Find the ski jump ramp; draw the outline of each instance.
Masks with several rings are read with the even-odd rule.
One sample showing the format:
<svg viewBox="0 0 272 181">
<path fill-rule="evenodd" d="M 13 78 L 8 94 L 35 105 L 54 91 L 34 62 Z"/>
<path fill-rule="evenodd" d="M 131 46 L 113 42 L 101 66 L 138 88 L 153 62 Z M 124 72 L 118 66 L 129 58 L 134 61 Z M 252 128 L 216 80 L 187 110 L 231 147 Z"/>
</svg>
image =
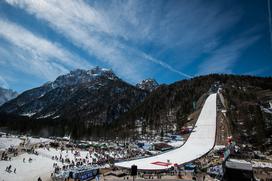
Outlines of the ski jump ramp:
<svg viewBox="0 0 272 181">
<path fill-rule="evenodd" d="M 187 140 L 184 145 L 174 150 L 154 156 L 145 158 L 138 159 L 134 160 L 115 163 L 115 166 L 125 168 L 131 168 L 132 165 L 137 165 L 139 170 L 164 170 L 168 169 L 176 164 L 180 165 L 194 160 L 199 158 L 208 153 L 214 147 L 216 135 L 216 113 L 217 111 L 216 106 L 216 102 L 217 94 L 215 93 L 208 96 L 202 109 L 194 128 L 192 132 Z"/>
</svg>

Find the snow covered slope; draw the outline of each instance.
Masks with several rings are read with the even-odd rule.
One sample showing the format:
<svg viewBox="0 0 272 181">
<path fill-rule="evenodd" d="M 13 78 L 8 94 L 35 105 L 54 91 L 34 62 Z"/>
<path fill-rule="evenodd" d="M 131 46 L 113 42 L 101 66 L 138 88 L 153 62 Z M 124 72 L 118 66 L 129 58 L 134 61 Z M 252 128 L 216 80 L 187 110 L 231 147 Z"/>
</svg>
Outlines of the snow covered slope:
<svg viewBox="0 0 272 181">
<path fill-rule="evenodd" d="M 135 160 L 117 163 L 115 165 L 119 167 L 129 168 L 133 165 L 137 165 L 138 169 L 143 170 L 162 170 L 167 169 L 176 164 L 183 164 L 189 162 L 198 158 L 204 155 L 210 151 L 214 147 L 216 131 L 216 100 L 217 94 L 211 94 L 207 99 L 204 105 L 194 128 L 186 143 L 181 147 L 177 149 L 156 156 Z"/>
<path fill-rule="evenodd" d="M 15 157 L 10 161 L 0 161 L 0 180 L 3 181 L 34 181 L 38 179 L 39 176 L 43 180 L 50 180 L 50 174 L 53 170 L 52 166 L 55 161 L 50 158 L 24 153 L 24 154 L 17 156 L 19 157 Z M 9 173 L 4 169 L 11 164 L 11 169 L 13 172 L 16 167 L 16 173 L 12 172 L 10 173 Z M 28 162 L 28 158 L 32 158 L 32 162 Z M 25 158 L 26 162 L 23 162 L 23 158 Z"/>
<path fill-rule="evenodd" d="M 22 140 L 16 137 L 12 137 L 14 136 L 10 137 L 0 137 L 0 150 L 4 150 L 9 148 L 11 146 L 17 147 L 22 141 Z"/>
</svg>

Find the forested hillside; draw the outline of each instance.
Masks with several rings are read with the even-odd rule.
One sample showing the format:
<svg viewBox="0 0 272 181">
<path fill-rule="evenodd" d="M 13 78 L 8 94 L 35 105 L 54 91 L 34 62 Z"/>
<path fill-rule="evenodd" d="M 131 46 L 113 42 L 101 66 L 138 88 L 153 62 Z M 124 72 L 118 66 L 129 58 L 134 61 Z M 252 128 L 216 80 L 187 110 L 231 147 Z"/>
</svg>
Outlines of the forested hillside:
<svg viewBox="0 0 272 181">
<path fill-rule="evenodd" d="M 59 136 L 70 135 L 75 138 L 103 138 L 101 137 L 114 138 L 117 136 L 120 138 L 134 137 L 138 134 L 144 134 L 177 131 L 188 121 L 188 116 L 195 111 L 200 109 L 206 97 L 212 89 L 215 84 L 222 88 L 222 93 L 225 99 L 225 107 L 233 136 L 239 141 L 258 144 L 268 143 L 271 134 L 272 122 L 272 78 L 266 78 L 247 76 L 225 75 L 213 74 L 211 75 L 196 77 L 192 79 L 179 81 L 169 85 L 161 85 L 134 106 L 124 112 L 118 117 L 114 117 L 109 121 L 105 120 L 100 124 L 89 124 L 90 122 L 83 120 L 92 119 L 92 117 L 81 119 L 81 113 L 74 110 L 64 109 L 72 113 L 73 117 L 49 118 L 42 118 L 38 119 L 11 114 L 3 113 L 1 115 L 0 122 L 1 126 L 11 130 L 16 130 L 24 133 L 28 133 L 44 135 L 57 135 Z M 107 91 L 98 91 L 97 98 L 106 96 Z M 84 98 L 80 97 L 80 99 L 73 98 L 74 102 L 70 100 L 70 104 L 75 104 L 82 105 L 77 101 Z M 129 102 L 130 97 L 126 96 L 125 102 Z M 88 96 L 88 94 L 81 94 L 81 96 Z M 140 126 L 141 132 L 137 131 Z M 101 105 L 103 109 L 103 101 Z"/>
</svg>

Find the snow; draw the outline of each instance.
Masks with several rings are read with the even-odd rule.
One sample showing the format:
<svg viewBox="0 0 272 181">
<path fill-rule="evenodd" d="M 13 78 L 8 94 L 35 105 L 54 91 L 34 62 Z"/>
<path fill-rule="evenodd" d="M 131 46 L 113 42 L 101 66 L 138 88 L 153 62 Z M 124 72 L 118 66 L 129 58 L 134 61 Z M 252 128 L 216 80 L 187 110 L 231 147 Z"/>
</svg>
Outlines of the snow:
<svg viewBox="0 0 272 181">
<path fill-rule="evenodd" d="M 39 148 L 35 151 L 37 151 L 38 155 L 31 154 L 25 153 L 16 157 L 12 157 L 11 161 L 0 161 L 0 181 L 26 181 L 37 180 L 39 176 L 40 178 L 45 181 L 51 180 L 50 176 L 54 169 L 53 167 L 53 163 L 57 163 L 60 166 L 64 165 L 60 162 L 52 159 L 53 155 L 54 156 L 60 157 L 61 154 L 63 158 L 68 158 L 75 161 L 75 158 L 80 159 L 85 159 L 85 157 L 90 155 L 88 151 L 79 151 L 79 155 L 75 156 L 74 154 L 75 152 L 72 153 L 71 150 L 67 151 L 62 151 L 58 149 L 51 148 L 48 150 L 45 148 Z M 29 138 L 31 143 L 36 143 L 41 142 L 48 141 L 48 139 L 41 138 L 39 139 L 33 138 Z M 91 156 L 87 160 L 91 163 L 93 159 L 97 159 L 96 155 L 98 155 L 96 152 L 92 152 Z M 13 171 L 9 173 L 4 169 L 10 165 L 12 166 L 11 171 Z M 32 162 L 27 161 L 29 158 L 33 158 Z M 16 169 L 16 173 L 17 174 L 13 173 L 15 167 Z M 23 158 L 25 158 L 25 162 L 23 162 Z"/>
<path fill-rule="evenodd" d="M 42 143 L 50 141 L 50 139 L 42 138 L 36 138 L 28 137 L 28 138 L 26 137 L 21 139 L 14 136 L 9 136 L 11 137 L 0 137 L 0 150 L 4 150 L 10 148 L 8 147 L 12 146 L 16 147 L 20 145 L 19 144 L 23 142 L 24 139 L 27 139 L 29 144 L 33 144 Z"/>
<path fill-rule="evenodd" d="M 68 158 L 71 160 L 75 160 L 75 158 L 84 158 L 88 155 L 89 155 L 88 151 L 80 151 L 79 155 L 75 157 L 75 155 L 69 150 L 68 152 L 64 151 L 58 150 L 51 148 L 48 150 L 45 148 L 40 148 L 35 150 L 38 152 L 38 155 L 31 154 L 25 153 L 16 157 L 12 157 L 11 161 L 0 161 L 0 181 L 12 181 L 17 180 L 15 181 L 37 180 L 39 176 L 40 177 L 45 181 L 50 180 L 50 176 L 54 169 L 53 167 L 53 163 L 57 163 L 60 167 L 63 164 L 55 160 L 52 160 L 52 156 L 57 156 L 58 158 L 61 154 L 63 158 Z M 30 142 L 35 143 L 46 141 L 48 141 L 49 140 L 43 138 L 39 139 L 30 138 Z M 10 165 L 12 166 L 11 171 L 13 171 L 15 167 L 16 169 L 16 174 L 12 172 L 10 173 L 6 172 L 5 170 L 7 166 L 9 166 Z M 92 158 L 96 158 L 95 153 L 92 153 L 89 162 L 92 162 Z M 33 158 L 32 162 L 27 161 L 29 158 Z M 23 162 L 23 158 L 25 158 L 25 163 Z"/>
<path fill-rule="evenodd" d="M 107 71 L 110 71 L 110 69 L 102 68 L 100 69 L 105 72 Z"/>
<path fill-rule="evenodd" d="M 169 145 L 177 148 L 178 147 L 182 146 L 184 142 L 185 141 L 174 141 L 167 143 Z"/>
<path fill-rule="evenodd" d="M 237 163 L 246 164 L 251 164 L 251 163 L 245 160 L 233 159 L 229 159 L 228 161 Z"/>
<path fill-rule="evenodd" d="M 60 115 L 56 115 L 58 116 L 53 117 L 53 119 L 56 119 L 60 117 Z"/>
<path fill-rule="evenodd" d="M 224 145 L 215 145 L 213 149 L 217 151 L 218 150 L 224 149 L 226 146 Z"/>
<path fill-rule="evenodd" d="M 55 114 L 55 112 L 51 112 L 49 113 L 48 113 L 45 115 L 39 117 L 36 119 L 40 119 L 50 117 Z"/>
<path fill-rule="evenodd" d="M 136 84 L 136 88 L 137 87 L 143 90 L 152 91 L 156 89 L 159 85 L 155 79 L 153 79 L 149 78 L 151 79 L 146 79 L 141 81 L 141 82 Z"/>
<path fill-rule="evenodd" d="M 0 150 L 4 150 L 9 148 L 11 146 L 15 146 L 15 147 L 19 145 L 19 144 L 23 141 L 16 137 L 0 137 Z"/>
<path fill-rule="evenodd" d="M 193 131 L 184 145 L 174 150 L 158 155 L 141 159 L 134 160 L 116 163 L 115 165 L 119 167 L 129 168 L 133 165 L 137 165 L 138 169 L 143 170 L 162 170 L 167 169 L 175 164 L 183 164 L 194 160 L 204 155 L 210 151 L 214 146 L 215 142 L 216 128 L 216 100 L 217 94 L 211 94 L 207 99 L 204 105 L 194 128 Z M 164 164 L 155 164 L 161 162 Z M 161 166 L 163 165 L 169 165 L 167 166 Z"/>
<path fill-rule="evenodd" d="M 262 108 L 263 111 L 267 113 L 272 114 L 272 110 L 266 108 Z"/>
<path fill-rule="evenodd" d="M 29 137 L 30 142 L 29 143 L 29 144 L 33 144 L 44 143 L 51 141 L 50 139 L 44 138 L 35 138 Z"/>
<path fill-rule="evenodd" d="M 32 112 L 28 113 L 24 113 L 20 115 L 25 116 L 26 116 L 30 117 L 36 114 L 36 112 Z"/>
<path fill-rule="evenodd" d="M 24 153 L 24 154 L 18 156 L 11 159 L 13 160 L 9 161 L 0 161 L 0 180 L 3 181 L 24 181 L 28 180 L 29 181 L 38 179 L 39 176 L 43 180 L 49 180 L 50 176 L 50 174 L 53 170 L 52 166 L 54 162 L 55 161 L 42 156 L 38 156 L 31 154 Z M 10 173 L 6 172 L 5 170 L 7 166 L 11 165 L 11 171 L 13 171 L 15 167 L 16 169 L 16 174 L 12 172 Z M 30 157 L 33 159 L 32 162 L 27 162 Z M 25 158 L 26 162 L 23 162 L 23 158 Z"/>
<path fill-rule="evenodd" d="M 58 156 L 58 158 L 61 154 L 63 158 L 70 158 L 68 159 L 73 160 L 75 159 L 75 155 L 70 151 L 66 152 L 66 151 L 57 150 L 52 148 L 51 147 L 49 151 L 46 149 L 45 149 L 40 148 L 36 150 L 41 156 L 46 157 L 50 159 L 53 157 L 51 156 Z M 86 155 L 89 155 L 89 152 L 87 151 L 80 151 L 80 155 L 76 157 L 78 158 L 82 158 L 82 159 L 86 157 Z"/>
<path fill-rule="evenodd" d="M 50 139 L 43 138 L 39 138 L 25 137 L 26 138 L 21 137 L 21 139 L 14 136 L 9 136 L 11 137 L 0 137 L 0 150 L 4 150 L 7 149 L 11 146 L 17 147 L 21 142 L 22 144 L 25 139 L 26 139 L 28 143 L 29 144 L 33 144 L 44 143 L 50 141 Z"/>
<path fill-rule="evenodd" d="M 252 166 L 255 168 L 272 168 L 272 163 L 264 162 L 260 162 L 252 161 L 252 165 L 253 164 Z"/>
<path fill-rule="evenodd" d="M 41 94 L 38 98 L 42 98 L 45 94 L 45 92 Z"/>
</svg>

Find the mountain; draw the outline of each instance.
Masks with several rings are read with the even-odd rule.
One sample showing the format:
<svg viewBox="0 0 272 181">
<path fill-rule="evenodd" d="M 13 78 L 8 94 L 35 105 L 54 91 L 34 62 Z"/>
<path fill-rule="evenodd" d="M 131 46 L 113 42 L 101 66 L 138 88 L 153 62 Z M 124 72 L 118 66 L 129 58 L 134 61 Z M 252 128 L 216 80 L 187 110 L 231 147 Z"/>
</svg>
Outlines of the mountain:
<svg viewBox="0 0 272 181">
<path fill-rule="evenodd" d="M 4 104 L 0 109 L 0 128 L 4 128 L 21 132 L 46 136 L 51 135 L 57 135 L 59 136 L 70 135 L 74 138 L 113 138 L 117 137 L 122 138 L 134 138 L 140 135 L 156 135 L 168 132 L 175 132 L 188 123 L 191 124 L 196 120 L 206 98 L 210 92 L 219 91 L 218 98 L 218 117 L 224 119 L 226 128 L 238 143 L 249 143 L 263 148 L 271 146 L 272 124 L 272 77 L 265 78 L 261 77 L 213 74 L 179 81 L 169 85 L 161 85 L 151 92 L 139 88 L 122 81 L 112 71 L 98 68 L 89 71 L 79 70 L 73 71 L 66 75 L 58 77 L 55 81 L 34 89 L 29 90 L 23 93 L 16 98 Z"/>
<path fill-rule="evenodd" d="M 90 70 L 82 70 L 78 69 L 67 74 L 58 77 L 55 81 L 47 83 L 41 86 L 24 92 L 14 99 L 6 103 L 0 107 L 0 112 L 4 113 L 31 117 L 33 119 L 44 119 L 42 118 L 73 120 L 81 121 L 89 125 L 99 125 L 113 121 L 119 117 L 120 115 L 139 103 L 144 99 L 148 92 L 137 88 L 121 80 L 110 70 L 97 67 Z"/>
<path fill-rule="evenodd" d="M 235 140 L 246 143 L 250 143 L 260 145 L 271 142 L 272 128 L 272 110 L 271 106 L 272 100 L 272 77 L 267 78 L 248 76 L 224 75 L 213 74 L 211 75 L 196 77 L 189 80 L 182 80 L 169 85 L 162 85 L 155 90 L 142 102 L 134 108 L 122 115 L 119 120 L 119 125 L 116 125 L 116 130 L 119 130 L 120 125 L 128 130 L 126 135 L 131 135 L 132 130 L 141 130 L 140 134 L 146 134 L 150 135 L 156 133 L 167 132 L 180 129 L 184 125 L 190 122 L 192 117 L 198 114 L 209 92 L 217 90 L 219 85 L 223 98 L 223 103 L 219 104 L 218 109 L 220 111 L 226 112 L 226 121 L 231 133 Z"/>
<path fill-rule="evenodd" d="M 14 91 L 10 89 L 1 88 L 0 86 L 0 106 L 6 102 L 14 98 L 18 95 L 17 92 Z"/>
<path fill-rule="evenodd" d="M 143 80 L 139 83 L 135 84 L 137 85 L 135 86 L 143 90 L 147 90 L 147 91 L 151 92 L 156 89 L 159 85 L 155 79 L 146 79 L 144 80 Z"/>
</svg>

